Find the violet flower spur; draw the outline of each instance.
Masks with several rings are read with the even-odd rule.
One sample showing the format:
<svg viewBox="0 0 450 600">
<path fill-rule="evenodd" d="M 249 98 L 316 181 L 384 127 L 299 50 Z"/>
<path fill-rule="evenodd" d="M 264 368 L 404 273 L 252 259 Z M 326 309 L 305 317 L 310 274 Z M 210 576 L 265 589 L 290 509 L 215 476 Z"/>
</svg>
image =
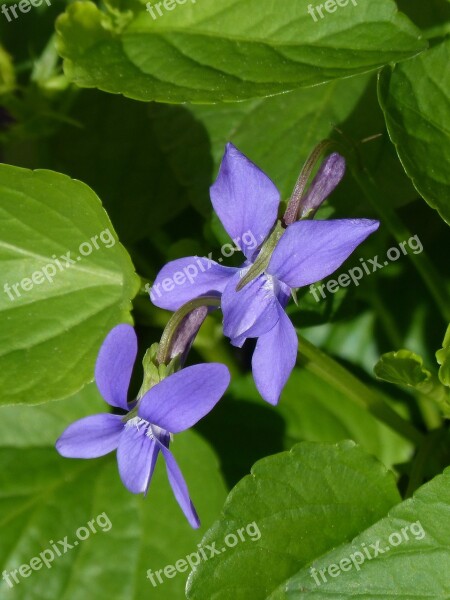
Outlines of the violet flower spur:
<svg viewBox="0 0 450 600">
<path fill-rule="evenodd" d="M 124 485 L 133 493 L 147 493 L 158 455 L 162 454 L 165 460 L 168 478 L 176 499 L 192 527 L 197 528 L 201 524 L 190 498 L 187 486 L 173 455 L 169 449 L 172 434 L 178 433 L 191 427 L 211 410 L 223 395 L 230 381 L 228 369 L 223 365 L 215 363 L 191 366 L 174 373 L 156 383 L 135 402 L 128 404 L 127 393 L 137 353 L 137 337 L 131 325 L 121 324 L 112 329 L 106 338 L 99 352 L 95 370 L 95 380 L 103 398 L 112 407 L 122 409 L 123 415 L 105 413 L 86 417 L 75 422 L 67 428 L 56 442 L 56 447 L 61 456 L 73 458 L 94 458 L 102 456 L 116 449 L 119 472 Z"/>
<path fill-rule="evenodd" d="M 172 261 L 163 267 L 153 284 L 151 298 L 156 306 L 174 311 L 191 299 L 204 295 L 221 295 L 224 334 L 231 339 L 233 345 L 241 347 L 247 338 L 258 338 L 252 360 L 252 369 L 255 383 L 262 397 L 271 404 L 276 404 L 296 361 L 298 341 L 295 329 L 284 311 L 292 292 L 297 288 L 314 283 L 332 274 L 368 236 L 380 226 L 378 221 L 368 219 L 304 220 L 296 221 L 299 212 L 301 217 L 311 216 L 342 179 L 345 169 L 345 161 L 337 152 L 326 158 L 295 213 L 283 223 L 277 220 L 280 201 L 280 195 L 272 180 L 229 142 L 226 148 L 217 179 L 211 188 L 211 198 L 214 209 L 229 235 L 244 253 L 246 260 L 240 268 L 226 267 L 204 258 L 190 257 Z M 193 271 L 195 264 L 197 274 L 163 292 L 158 292 L 166 280 L 181 282 L 180 274 Z M 249 231 L 259 244 L 257 250 L 245 242 Z"/>
</svg>

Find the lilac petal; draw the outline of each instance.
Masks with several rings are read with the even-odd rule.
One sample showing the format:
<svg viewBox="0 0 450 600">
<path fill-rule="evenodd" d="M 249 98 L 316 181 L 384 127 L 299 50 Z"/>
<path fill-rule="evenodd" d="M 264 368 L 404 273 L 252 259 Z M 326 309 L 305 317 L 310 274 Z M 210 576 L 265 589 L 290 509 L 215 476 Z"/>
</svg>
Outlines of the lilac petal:
<svg viewBox="0 0 450 600">
<path fill-rule="evenodd" d="M 98 388 L 102 396 L 107 403 L 113 406 L 128 410 L 127 395 L 133 369 L 137 354 L 137 338 L 134 330 L 132 326 L 127 324 L 120 324 L 112 329 L 101 346 L 98 356 L 95 369 L 95 380 Z"/>
<path fill-rule="evenodd" d="M 258 339 L 252 358 L 252 368 L 255 384 L 263 399 L 274 405 L 278 403 L 280 395 L 296 363 L 298 341 L 295 329 L 282 307 L 279 305 L 279 320 L 273 329 Z"/>
<path fill-rule="evenodd" d="M 56 442 L 56 449 L 62 456 L 72 458 L 96 458 L 105 455 L 117 448 L 122 431 L 123 433 L 124 426 L 122 419 L 119 415 L 105 414 L 99 414 L 80 419 L 70 425 L 62 434 Z"/>
<path fill-rule="evenodd" d="M 267 271 L 278 278 L 292 288 L 304 286 L 318 281 L 334 272 L 367 237 L 379 227 L 379 221 L 367 219 L 341 219 L 324 221 L 302 221 L 294 223 L 287 228 L 278 243 L 272 255 Z"/>
<path fill-rule="evenodd" d="M 246 337 L 257 337 L 269 331 L 276 323 L 279 318 L 277 308 L 278 301 L 276 296 L 278 289 L 277 282 L 263 274 L 252 281 L 239 291 L 236 291 L 236 286 L 245 272 L 244 269 L 232 278 L 223 292 L 221 306 L 223 314 L 223 327 L 224 335 L 232 339 Z"/>
<path fill-rule="evenodd" d="M 177 433 L 189 428 L 210 412 L 226 391 L 230 381 L 230 375 L 226 366 L 216 363 L 193 365 L 171 375 L 152 388 L 143 396 L 138 409 L 138 416 L 172 433 Z"/>
<path fill-rule="evenodd" d="M 238 348 L 242 348 L 242 347 L 247 339 L 247 338 L 245 335 L 245 334 L 235 338 L 230 338 L 230 343 L 234 346 Z"/>
<path fill-rule="evenodd" d="M 198 257 L 188 257 L 172 261 L 165 265 L 158 274 L 150 292 L 150 297 L 153 304 L 161 308 L 174 311 L 190 300 L 206 294 L 218 295 L 222 292 L 230 278 L 236 273 L 237 269 L 220 265 L 209 259 Z"/>
<path fill-rule="evenodd" d="M 325 159 L 312 182 L 307 192 L 300 202 L 300 217 L 305 216 L 308 212 L 317 210 L 325 199 L 332 193 L 342 179 L 345 173 L 345 159 L 337 153 L 333 153 Z"/>
<path fill-rule="evenodd" d="M 159 447 L 154 440 L 146 435 L 146 424 L 141 424 L 138 428 L 136 419 L 132 419 L 126 425 L 124 429 L 118 446 L 117 453 L 118 466 L 121 479 L 127 489 L 135 494 L 147 492 L 154 469 L 159 451 Z"/>
<path fill-rule="evenodd" d="M 228 143 L 222 161 L 217 179 L 210 190 L 213 207 L 227 232 L 247 257 L 251 257 L 256 247 L 260 245 L 267 237 L 276 220 L 280 199 L 280 195 L 276 187 L 267 175 L 238 150 L 233 144 Z"/>
<path fill-rule="evenodd" d="M 180 469 L 173 455 L 167 447 L 157 441 L 157 443 L 165 459 L 168 478 L 176 499 L 179 505 L 191 526 L 195 529 L 200 528 L 200 521 L 194 506 L 190 498 L 188 488 Z"/>
</svg>

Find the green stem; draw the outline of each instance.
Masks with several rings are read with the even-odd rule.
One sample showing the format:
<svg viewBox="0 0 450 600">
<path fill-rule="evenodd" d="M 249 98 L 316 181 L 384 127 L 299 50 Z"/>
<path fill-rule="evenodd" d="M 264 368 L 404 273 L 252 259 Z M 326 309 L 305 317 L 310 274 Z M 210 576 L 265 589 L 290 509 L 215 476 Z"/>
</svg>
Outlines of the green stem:
<svg viewBox="0 0 450 600">
<path fill-rule="evenodd" d="M 379 189 L 373 178 L 366 167 L 356 165 L 350 160 L 350 168 L 355 179 L 369 201 L 385 223 L 391 233 L 398 243 L 406 241 L 411 237 L 411 233 L 398 216 L 391 206 L 385 203 L 385 196 Z M 446 322 L 450 322 L 450 300 L 445 288 L 442 284 L 442 279 L 425 252 L 409 256 L 434 299 L 442 315 Z"/>
<path fill-rule="evenodd" d="M 420 487 L 423 481 L 426 464 L 438 445 L 447 434 L 446 430 L 440 429 L 431 432 L 425 437 L 419 447 L 413 462 L 411 469 L 408 486 L 405 494 L 405 498 L 411 497 L 416 489 Z"/>
<path fill-rule="evenodd" d="M 293 223 L 298 219 L 301 203 L 307 184 L 317 162 L 321 156 L 333 143 L 331 140 L 323 140 L 316 146 L 306 161 L 296 182 L 295 186 L 283 217 L 283 222 L 285 226 Z"/>
<path fill-rule="evenodd" d="M 387 404 L 382 394 L 368 387 L 346 369 L 299 334 L 299 354 L 307 369 L 342 392 L 357 405 L 366 410 L 399 434 L 417 444 L 421 443 L 424 436 L 408 421 L 403 418 Z"/>
<path fill-rule="evenodd" d="M 441 414 L 436 403 L 432 402 L 429 397 L 428 397 L 416 392 L 415 396 L 417 399 L 418 405 L 422 415 L 423 420 L 426 426 L 429 431 L 439 429 L 442 425 L 442 419 Z"/>
<path fill-rule="evenodd" d="M 165 364 L 169 361 L 172 342 L 173 338 L 182 322 L 187 315 L 197 308 L 204 306 L 209 306 L 220 307 L 220 299 L 216 296 L 203 296 L 188 302 L 179 308 L 172 316 L 168 322 L 163 332 L 161 339 L 157 359 L 158 364 Z"/>
<path fill-rule="evenodd" d="M 379 318 L 385 334 L 394 348 L 401 348 L 403 344 L 403 337 L 395 319 L 387 308 L 375 285 L 369 287 L 368 292 L 363 296 L 369 304 L 371 304 Z"/>
</svg>

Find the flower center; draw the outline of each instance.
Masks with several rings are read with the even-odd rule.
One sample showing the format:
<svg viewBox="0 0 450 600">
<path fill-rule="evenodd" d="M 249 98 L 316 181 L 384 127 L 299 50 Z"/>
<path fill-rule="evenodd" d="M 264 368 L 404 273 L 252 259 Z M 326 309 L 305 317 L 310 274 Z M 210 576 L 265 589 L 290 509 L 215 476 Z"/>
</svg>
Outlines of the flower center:
<svg viewBox="0 0 450 600">
<path fill-rule="evenodd" d="M 151 439 L 157 438 L 162 444 L 168 438 L 172 441 L 172 434 L 156 425 L 150 423 L 144 419 L 137 416 L 130 419 L 124 424 L 126 428 L 132 427 L 136 427 L 139 432 Z"/>
<path fill-rule="evenodd" d="M 240 291 L 245 286 L 264 272 L 265 272 L 269 265 L 271 257 L 279 240 L 284 232 L 284 229 L 281 222 L 277 221 L 276 225 L 269 236 L 264 243 L 254 263 L 250 267 L 243 277 L 240 280 L 236 287 L 236 291 Z"/>
</svg>

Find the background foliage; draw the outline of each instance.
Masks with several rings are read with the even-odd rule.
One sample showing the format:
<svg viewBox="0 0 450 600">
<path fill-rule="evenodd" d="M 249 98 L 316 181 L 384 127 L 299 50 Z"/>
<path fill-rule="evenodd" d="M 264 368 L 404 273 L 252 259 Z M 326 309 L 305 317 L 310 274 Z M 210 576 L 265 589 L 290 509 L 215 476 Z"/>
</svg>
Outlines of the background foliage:
<svg viewBox="0 0 450 600">
<path fill-rule="evenodd" d="M 11 589 L 1 580 L 1 596 L 15 600 L 133 599 L 258 600 L 351 598 L 357 589 L 366 598 L 447 598 L 450 594 L 450 503 L 448 418 L 450 414 L 449 338 L 450 100 L 449 44 L 450 4 L 445 0 L 359 0 L 313 21 L 306 1 L 234 0 L 188 2 L 152 20 L 143 0 L 53 1 L 9 21 L 0 14 L 0 282 L 13 285 L 108 227 L 117 242 L 110 248 L 102 246 L 57 276 L 12 300 L 0 290 L 0 527 L 1 570 L 15 569 L 104 511 L 114 524 L 110 532 L 99 533 Z M 231 141 L 269 174 L 287 201 L 304 160 L 321 139 L 335 139 L 348 160 L 346 178 L 319 212 L 318 218 L 364 217 L 380 219 L 381 227 L 332 278 L 388 250 L 417 235 L 424 250 L 404 255 L 364 279 L 317 302 L 305 288 L 288 311 L 300 334 L 300 358 L 277 408 L 261 401 L 249 372 L 252 346 L 236 351 L 221 334 L 220 313 L 210 315 L 201 329 L 189 361 L 225 361 L 233 375 L 232 386 L 217 408 L 192 431 L 179 435 L 173 446 L 202 519 L 202 529 L 192 532 L 176 505 L 160 464 L 147 498 L 134 497 L 121 487 L 114 456 L 88 462 L 62 459 L 54 449 L 54 441 L 71 421 L 105 409 L 92 380 L 96 354 L 107 332 L 118 322 L 136 323 L 141 353 L 159 338 L 169 315 L 151 305 L 143 288 L 167 261 L 190 254 L 219 256 L 227 237 L 211 209 L 208 190 L 216 174 L 226 141 Z M 325 566 L 419 519 L 427 536 L 318 587 L 308 573 L 311 564 Z M 255 521 L 261 530 L 260 541 L 248 541 L 155 588 L 146 577 L 147 569 L 159 570 L 205 545 Z M 141 370 L 135 369 L 133 391 L 139 389 Z"/>
</svg>

